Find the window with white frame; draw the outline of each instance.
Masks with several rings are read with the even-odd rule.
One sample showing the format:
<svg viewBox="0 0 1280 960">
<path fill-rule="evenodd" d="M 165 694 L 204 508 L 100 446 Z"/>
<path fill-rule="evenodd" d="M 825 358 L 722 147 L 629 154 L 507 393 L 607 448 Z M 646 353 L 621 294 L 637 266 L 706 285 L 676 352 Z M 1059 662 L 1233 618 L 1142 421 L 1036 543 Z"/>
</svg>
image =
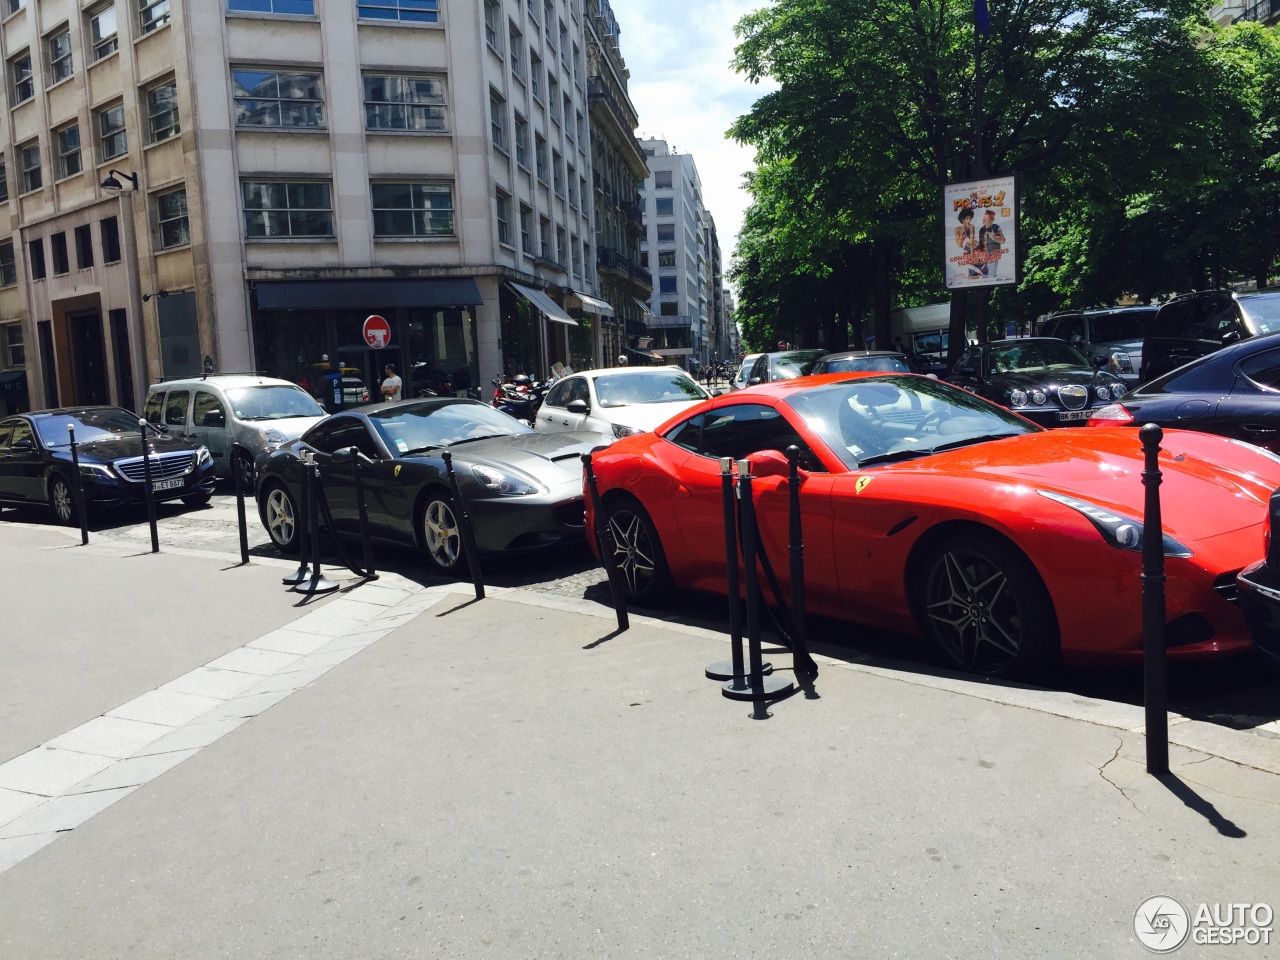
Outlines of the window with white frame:
<svg viewBox="0 0 1280 960">
<path fill-rule="evenodd" d="M 4 0 L 4 12 L 6 16 L 14 14 L 24 8 L 26 4 L 26 0 Z"/>
<path fill-rule="evenodd" d="M 563 95 L 563 122 L 565 137 L 572 141 L 574 137 L 574 130 L 571 125 L 572 121 L 572 113 L 573 109 L 571 96 L 567 93 Z"/>
<path fill-rule="evenodd" d="M 534 255 L 532 232 L 532 224 L 533 212 L 531 208 L 522 204 L 520 208 L 520 222 L 521 248 L 523 252 L 530 256 Z"/>
<path fill-rule="evenodd" d="M 506 104 L 500 95 L 491 90 L 490 97 L 490 104 L 491 138 L 494 146 L 505 151 L 508 143 L 506 113 Z"/>
<path fill-rule="evenodd" d="M 551 260 L 553 252 L 551 244 L 551 222 L 548 218 L 542 217 L 539 221 L 539 254 L 543 259 Z"/>
<path fill-rule="evenodd" d="M 330 237 L 334 235 L 334 226 L 330 183 L 326 181 L 269 181 L 247 180 L 241 182 L 246 233 L 246 237 L 252 239 L 276 239 Z"/>
<path fill-rule="evenodd" d="M 20 159 L 22 175 L 22 193 L 28 193 L 40 189 L 42 185 L 42 178 L 40 149 L 38 141 L 32 140 L 18 147 L 18 155 Z"/>
<path fill-rule="evenodd" d="M 367 130 L 383 130 L 425 132 L 446 132 L 446 90 L 443 78 L 402 75 L 367 74 L 363 77 L 366 126 Z"/>
<path fill-rule="evenodd" d="M 452 236 L 454 232 L 454 215 L 452 185 L 447 182 L 423 182 L 373 181 L 371 187 L 375 238 L 406 238 Z"/>
<path fill-rule="evenodd" d="M 57 151 L 57 179 L 64 179 L 80 174 L 82 170 L 81 144 L 78 124 L 74 123 L 57 130 L 54 137 Z"/>
<path fill-rule="evenodd" d="M 49 84 L 57 83 L 72 76 L 73 72 L 73 63 L 70 30 L 65 26 L 44 38 L 49 70 Z"/>
<path fill-rule="evenodd" d="M 542 79 L 544 71 L 543 62 L 539 55 L 530 50 L 530 69 L 529 80 L 530 90 L 534 98 L 539 101 L 542 101 L 543 83 Z"/>
<path fill-rule="evenodd" d="M 0 241 L 0 286 L 14 286 L 17 282 L 16 265 L 14 244 L 11 239 Z M 21 361 L 15 362 L 10 358 L 10 365 L 21 365 Z"/>
<path fill-rule="evenodd" d="M 0 202 L 6 202 L 9 198 L 9 190 L 7 176 L 7 167 L 4 155 L 0 152 Z"/>
<path fill-rule="evenodd" d="M 357 4 L 358 19 L 392 21 L 407 23 L 439 23 L 439 0 L 360 0 Z"/>
<path fill-rule="evenodd" d="M 555 262 L 562 266 L 566 265 L 566 246 L 567 238 L 566 231 L 562 228 L 557 227 L 556 230 L 556 255 Z"/>
<path fill-rule="evenodd" d="M 510 197 L 499 188 L 495 193 L 498 240 L 500 244 L 511 247 L 510 207 L 511 203 Z"/>
<path fill-rule="evenodd" d="M 655 189 L 672 189 L 672 171 L 668 170 L 660 170 L 654 172 L 654 181 Z"/>
<path fill-rule="evenodd" d="M 499 32 L 499 8 L 496 0 L 484 0 L 484 21 L 486 42 L 494 52 L 501 56 L 501 36 Z"/>
<path fill-rule="evenodd" d="M 538 13 L 539 5 L 538 0 L 527 0 L 527 9 L 530 22 L 536 25 L 538 24 Z"/>
<path fill-rule="evenodd" d="M 100 155 L 102 160 L 110 160 L 127 153 L 127 136 L 123 103 L 118 103 L 100 110 L 97 115 L 97 123 Z"/>
<path fill-rule="evenodd" d="M 325 124 L 321 79 L 319 73 L 281 72 L 236 67 L 232 72 L 233 94 L 236 125 L 242 127 L 302 128 L 321 129 Z"/>
<path fill-rule="evenodd" d="M 154 200 L 156 235 L 158 246 L 164 249 L 190 244 L 190 236 L 186 188 L 183 186 L 156 194 Z"/>
<path fill-rule="evenodd" d="M 572 50 L 572 71 L 575 82 L 580 86 L 582 82 L 580 65 L 581 55 L 578 45 L 573 43 Z"/>
<path fill-rule="evenodd" d="M 92 8 L 88 13 L 89 28 L 92 56 L 93 61 L 100 60 L 118 50 L 118 41 L 116 11 L 114 1 Z"/>
<path fill-rule="evenodd" d="M 149 141 L 154 143 L 176 135 L 180 132 L 180 123 L 175 80 L 171 78 L 147 90 L 145 99 L 147 108 Z"/>
<path fill-rule="evenodd" d="M 538 180 L 544 183 L 548 183 L 547 157 L 548 147 L 546 139 L 540 134 L 535 133 L 535 153 L 536 173 Z"/>
<path fill-rule="evenodd" d="M 564 192 L 563 167 L 563 159 L 558 151 L 552 150 L 552 172 L 553 188 L 555 193 L 562 196 Z"/>
<path fill-rule="evenodd" d="M 575 165 L 568 163 L 566 172 L 568 191 L 568 200 L 571 207 L 578 207 L 578 185 Z"/>
<path fill-rule="evenodd" d="M 576 119 L 577 139 L 579 148 L 585 152 L 588 145 L 587 130 L 584 117 L 581 111 L 576 111 Z"/>
<path fill-rule="evenodd" d="M 140 30 L 142 34 L 146 34 L 170 23 L 170 0 L 138 0 Z"/>
<path fill-rule="evenodd" d="M 5 326 L 4 345 L 8 367 L 25 367 L 25 354 L 22 325 L 18 322 Z M 4 285 L 16 284 L 16 272 L 14 268 L 12 242 L 6 242 L 0 249 L 0 276 Z M 3 248 L 7 246 L 7 261 Z M 14 279 L 9 279 L 11 272 Z"/>
<path fill-rule="evenodd" d="M 575 237 L 571 240 L 572 274 L 577 277 L 581 277 L 582 271 L 582 265 L 580 247 L 580 241 Z"/>
<path fill-rule="evenodd" d="M 527 121 L 517 113 L 514 119 L 514 134 L 515 156 L 518 165 L 527 170 L 529 166 L 529 127 Z"/>
<path fill-rule="evenodd" d="M 32 61 L 29 50 L 20 53 L 9 60 L 9 100 L 11 107 L 34 98 L 34 85 Z"/>
<path fill-rule="evenodd" d="M 525 79 L 524 62 L 524 44 L 522 35 L 513 24 L 509 24 L 509 58 L 512 75 L 521 80 Z"/>
<path fill-rule="evenodd" d="M 568 31 L 566 26 L 563 21 L 559 21 L 559 53 L 562 66 L 569 69 L 569 48 Z"/>
<path fill-rule="evenodd" d="M 558 82 L 549 69 L 548 73 L 547 92 L 547 101 L 550 114 L 553 120 L 559 123 L 560 98 Z"/>
</svg>

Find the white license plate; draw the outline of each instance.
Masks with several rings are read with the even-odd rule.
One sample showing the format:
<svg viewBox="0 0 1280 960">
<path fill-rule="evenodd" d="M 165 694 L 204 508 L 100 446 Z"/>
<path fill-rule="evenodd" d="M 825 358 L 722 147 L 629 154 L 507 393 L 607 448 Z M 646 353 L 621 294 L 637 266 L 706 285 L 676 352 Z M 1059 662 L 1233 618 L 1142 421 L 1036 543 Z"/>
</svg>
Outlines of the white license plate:
<svg viewBox="0 0 1280 960">
<path fill-rule="evenodd" d="M 1085 420 L 1089 419 L 1094 411 L 1090 410 L 1079 410 L 1077 411 L 1059 411 L 1058 416 L 1058 421 L 1072 421 Z"/>
<path fill-rule="evenodd" d="M 185 485 L 185 478 L 174 478 L 172 479 L 161 480 L 153 482 L 153 489 L 158 492 L 168 490 L 179 489 Z"/>
</svg>

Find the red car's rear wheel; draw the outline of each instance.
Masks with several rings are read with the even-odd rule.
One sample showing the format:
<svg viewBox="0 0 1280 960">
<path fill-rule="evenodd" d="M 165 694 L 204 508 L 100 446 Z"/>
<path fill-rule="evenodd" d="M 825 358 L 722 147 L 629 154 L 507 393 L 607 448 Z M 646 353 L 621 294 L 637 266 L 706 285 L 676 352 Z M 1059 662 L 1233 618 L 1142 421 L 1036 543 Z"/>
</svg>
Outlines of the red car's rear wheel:
<svg viewBox="0 0 1280 960">
<path fill-rule="evenodd" d="M 951 537 L 934 546 L 924 566 L 925 574 L 917 604 L 922 627 L 949 664 L 965 671 L 994 676 L 1038 674 L 1052 665 L 1058 648 L 1057 622 L 1048 593 L 1026 557 L 1011 546 L 994 537 L 967 535 Z"/>
</svg>

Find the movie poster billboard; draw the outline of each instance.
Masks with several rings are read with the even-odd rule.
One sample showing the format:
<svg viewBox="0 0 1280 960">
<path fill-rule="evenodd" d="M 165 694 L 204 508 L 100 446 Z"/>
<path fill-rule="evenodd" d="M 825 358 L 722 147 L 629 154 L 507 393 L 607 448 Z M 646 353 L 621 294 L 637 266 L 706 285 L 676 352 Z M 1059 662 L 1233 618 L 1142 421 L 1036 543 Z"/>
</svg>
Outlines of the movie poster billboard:
<svg viewBox="0 0 1280 960">
<path fill-rule="evenodd" d="M 948 290 L 1016 283 L 1017 204 L 1015 178 L 1008 176 L 948 185 L 944 188 L 943 225 L 945 280 Z"/>
</svg>

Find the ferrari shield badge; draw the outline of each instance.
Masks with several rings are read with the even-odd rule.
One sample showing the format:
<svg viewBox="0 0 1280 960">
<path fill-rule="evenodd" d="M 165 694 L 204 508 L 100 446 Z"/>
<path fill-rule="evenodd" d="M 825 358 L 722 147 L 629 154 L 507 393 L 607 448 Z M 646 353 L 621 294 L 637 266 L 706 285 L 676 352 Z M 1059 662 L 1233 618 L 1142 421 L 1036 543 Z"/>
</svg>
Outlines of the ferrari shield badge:
<svg viewBox="0 0 1280 960">
<path fill-rule="evenodd" d="M 860 495 L 871 482 L 875 478 L 865 475 L 858 478 L 855 484 L 855 493 Z"/>
<path fill-rule="evenodd" d="M 394 469 L 394 477 L 398 477 L 402 469 L 402 465 L 397 464 Z"/>
</svg>

